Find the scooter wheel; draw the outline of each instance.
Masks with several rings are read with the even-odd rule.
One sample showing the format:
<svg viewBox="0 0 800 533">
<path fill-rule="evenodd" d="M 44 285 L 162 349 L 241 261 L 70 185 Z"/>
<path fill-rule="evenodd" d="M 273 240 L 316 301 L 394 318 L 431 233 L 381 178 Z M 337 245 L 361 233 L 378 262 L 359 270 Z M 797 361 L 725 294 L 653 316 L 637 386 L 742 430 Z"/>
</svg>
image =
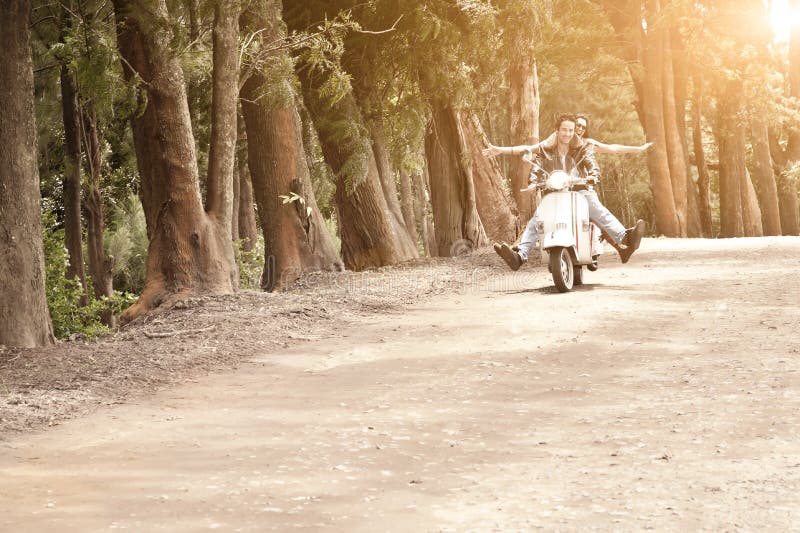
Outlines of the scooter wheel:
<svg viewBox="0 0 800 533">
<path fill-rule="evenodd" d="M 556 247 L 549 250 L 549 265 L 554 283 L 558 291 L 563 293 L 572 290 L 574 281 L 574 269 L 571 255 L 568 249 L 563 247 Z"/>
</svg>

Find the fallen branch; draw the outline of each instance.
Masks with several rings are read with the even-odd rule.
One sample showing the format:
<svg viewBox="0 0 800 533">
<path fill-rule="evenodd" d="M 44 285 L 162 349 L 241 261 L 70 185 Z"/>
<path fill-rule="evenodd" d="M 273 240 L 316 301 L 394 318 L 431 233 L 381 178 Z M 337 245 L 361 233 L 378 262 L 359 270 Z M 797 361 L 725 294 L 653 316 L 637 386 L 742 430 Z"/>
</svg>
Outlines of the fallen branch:
<svg viewBox="0 0 800 533">
<path fill-rule="evenodd" d="M 164 338 L 181 335 L 189 334 L 193 334 L 207 332 L 212 330 L 217 326 L 214 324 L 210 325 L 210 326 L 203 328 L 187 330 L 180 330 L 161 332 L 151 333 L 147 331 L 143 332 L 146 337 L 151 338 Z"/>
</svg>

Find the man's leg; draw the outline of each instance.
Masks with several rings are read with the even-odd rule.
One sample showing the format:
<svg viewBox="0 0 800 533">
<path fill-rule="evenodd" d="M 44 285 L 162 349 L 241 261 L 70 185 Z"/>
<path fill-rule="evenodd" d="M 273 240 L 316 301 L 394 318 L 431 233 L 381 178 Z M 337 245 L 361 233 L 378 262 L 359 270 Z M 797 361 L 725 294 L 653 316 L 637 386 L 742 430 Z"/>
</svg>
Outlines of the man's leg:
<svg viewBox="0 0 800 533">
<path fill-rule="evenodd" d="M 518 270 L 524 262 L 527 262 L 530 251 L 533 249 L 538 241 L 538 231 L 536 227 L 538 219 L 535 213 L 529 221 L 518 245 L 513 249 L 505 242 L 493 244 L 494 249 L 504 260 L 512 270 Z"/>
<path fill-rule="evenodd" d="M 591 190 L 581 191 L 588 203 L 590 220 L 597 225 L 610 239 L 610 243 L 619 253 L 622 263 L 627 263 L 633 253 L 639 246 L 645 227 L 643 220 L 638 220 L 635 226 L 627 230 L 616 217 L 601 203 L 595 191 Z"/>
</svg>

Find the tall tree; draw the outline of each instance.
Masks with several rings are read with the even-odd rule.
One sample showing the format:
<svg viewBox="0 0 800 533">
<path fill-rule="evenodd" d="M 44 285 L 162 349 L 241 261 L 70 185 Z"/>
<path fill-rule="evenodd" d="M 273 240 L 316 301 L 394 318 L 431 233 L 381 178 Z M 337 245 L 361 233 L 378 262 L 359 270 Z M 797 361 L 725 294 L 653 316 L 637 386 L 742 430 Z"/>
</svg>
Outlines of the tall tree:
<svg viewBox="0 0 800 533">
<path fill-rule="evenodd" d="M 648 152 L 648 162 L 655 206 L 656 225 L 659 231 L 668 236 L 678 236 L 685 235 L 685 216 L 679 216 L 674 195 L 674 182 L 671 178 L 668 141 L 665 126 L 664 101 L 664 91 L 662 80 L 664 57 L 664 30 L 655 23 L 661 8 L 659 0 L 646 0 L 645 7 L 650 24 L 644 32 L 643 41 L 643 103 L 644 127 L 649 141 L 654 142 L 654 148 Z"/>
<path fill-rule="evenodd" d="M 508 70 L 509 96 L 509 136 L 513 145 L 521 144 L 532 145 L 539 141 L 540 98 L 538 74 L 535 51 L 536 32 L 538 24 L 538 12 L 536 4 L 529 0 L 518 0 L 506 3 L 501 10 L 500 18 L 505 31 L 504 45 L 510 55 Z M 530 165 L 521 158 L 514 158 L 511 163 L 510 176 L 510 187 L 520 218 L 523 224 L 532 217 L 536 207 L 535 195 L 520 191 L 527 187 L 530 173 Z M 524 20 L 527 22 L 519 25 L 518 20 Z"/>
<path fill-rule="evenodd" d="M 661 81 L 663 88 L 663 107 L 664 127 L 668 158 L 668 163 L 678 228 L 677 236 L 688 237 L 689 216 L 688 209 L 689 203 L 688 196 L 689 184 L 683 138 L 684 134 L 680 127 L 684 121 L 678 121 L 678 115 L 684 116 L 685 109 L 679 109 L 676 102 L 674 64 L 671 41 L 673 37 L 668 28 L 660 32 L 663 46 Z"/>
<path fill-rule="evenodd" d="M 241 89 L 242 107 L 247 134 L 248 164 L 252 177 L 265 243 L 265 264 L 261 286 L 267 290 L 281 289 L 294 282 L 302 272 L 313 270 L 341 270 L 343 266 L 317 205 L 310 178 L 303 142 L 300 117 L 296 109 L 293 88 L 294 74 L 288 52 L 274 44 L 285 41 L 286 35 L 282 18 L 282 0 L 264 0 L 250 4 L 243 16 L 245 29 L 252 34 L 260 49 L 259 59 Z"/>
<path fill-rule="evenodd" d="M 119 48 L 124 61 L 123 68 L 128 81 L 136 77 L 142 81 L 141 112 L 132 119 L 133 133 L 141 182 L 141 193 L 150 243 L 148 251 L 147 276 L 144 290 L 136 304 L 127 310 L 123 318 L 131 319 L 153 308 L 193 294 L 220 294 L 236 291 L 238 280 L 231 239 L 232 179 L 236 133 L 236 97 L 238 90 L 238 1 L 222 0 L 214 5 L 212 127 L 205 209 L 200 194 L 197 162 L 182 70 L 174 49 L 172 26 L 165 0 L 114 0 Z"/>
<path fill-rule="evenodd" d="M 720 211 L 721 237 L 762 236 L 761 216 L 755 196 L 755 192 L 746 165 L 745 129 L 740 119 L 743 113 L 743 85 L 741 80 L 734 77 L 726 82 L 720 90 L 718 97 L 718 123 L 720 182 Z"/>
<path fill-rule="evenodd" d="M 710 198 L 711 190 L 710 191 L 711 180 L 706 160 L 703 138 L 703 126 L 702 121 L 704 101 L 704 86 L 702 74 L 698 69 L 693 76 L 692 128 L 692 135 L 695 163 L 698 173 L 698 205 L 700 222 L 702 230 L 702 234 L 709 237 L 713 236 L 712 218 Z"/>
<path fill-rule="evenodd" d="M 514 202 L 504 186 L 504 181 L 497 162 L 494 158 L 486 158 L 481 153 L 482 148 L 488 145 L 488 141 L 476 113 L 470 112 L 464 112 L 461 116 L 462 129 L 467 146 L 467 150 L 471 157 L 470 161 L 472 178 L 475 190 L 476 208 L 488 237 L 495 241 L 513 242 L 516 238 L 520 224 Z"/>
<path fill-rule="evenodd" d="M 252 178 L 251 177 L 247 160 L 247 152 L 248 148 L 245 125 L 243 118 L 240 113 L 237 123 L 237 160 L 234 175 L 234 195 L 232 227 L 232 239 L 242 241 L 242 250 L 250 251 L 255 247 L 257 238 L 257 227 Z"/>
<path fill-rule="evenodd" d="M 784 172 L 781 176 L 779 183 L 779 194 L 782 230 L 784 235 L 800 235 L 800 213 L 798 207 L 798 183 Z M 791 97 L 800 100 L 800 23 L 796 14 L 800 12 L 800 0 L 790 0 L 789 5 L 794 15 L 791 19 L 789 54 L 789 93 Z M 800 162 L 800 127 L 796 122 L 790 126 L 787 153 L 787 168 L 793 163 Z"/>
<path fill-rule="evenodd" d="M 67 279 L 73 280 L 77 278 L 83 288 L 84 293 L 87 289 L 83 253 L 83 236 L 81 216 L 81 187 L 82 177 L 80 131 L 80 111 L 76 83 L 74 74 L 69 71 L 65 60 L 61 66 L 60 80 L 64 129 L 64 211 L 65 243 L 69 258 L 69 263 L 66 274 Z M 81 303 L 85 305 L 88 297 L 84 295 Z"/>
<path fill-rule="evenodd" d="M 751 118 L 750 124 L 751 142 L 753 150 L 753 158 L 755 179 L 758 185 L 756 189 L 760 205 L 764 235 L 782 235 L 781 226 L 778 193 L 772 158 L 770 153 L 768 129 L 767 122 L 763 115 L 758 115 Z"/>
<path fill-rule="evenodd" d="M 431 177 L 431 198 L 438 256 L 448 257 L 485 245 L 488 241 L 483 225 L 478 214 L 470 158 L 469 145 L 464 135 L 460 112 L 446 101 L 434 100 L 432 104 L 432 114 L 431 125 L 426 136 L 425 144 L 427 163 Z"/>
<path fill-rule="evenodd" d="M 7 0 L 0 8 L 0 45 L 3 51 L 0 61 L 0 93 L 4 98 L 5 116 L 14 118 L 0 120 L 0 258 L 0 287 L 0 317 L 0 345 L 20 347 L 33 347 L 51 344 L 54 340 L 45 294 L 44 258 L 40 204 L 39 178 L 36 157 L 36 137 L 33 78 L 29 28 L 30 0 Z"/>
</svg>

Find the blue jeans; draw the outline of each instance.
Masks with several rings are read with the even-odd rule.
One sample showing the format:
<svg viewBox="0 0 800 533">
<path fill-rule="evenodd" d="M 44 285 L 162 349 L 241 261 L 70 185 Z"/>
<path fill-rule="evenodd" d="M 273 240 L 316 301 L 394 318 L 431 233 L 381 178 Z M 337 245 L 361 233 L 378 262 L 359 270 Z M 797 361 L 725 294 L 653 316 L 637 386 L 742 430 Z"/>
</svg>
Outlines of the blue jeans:
<svg viewBox="0 0 800 533">
<path fill-rule="evenodd" d="M 590 220 L 609 235 L 617 244 L 621 244 L 626 234 L 626 230 L 619 220 L 602 204 L 594 190 L 577 191 L 587 200 Z M 537 223 L 539 220 L 537 211 L 528 223 L 518 245 L 519 250 L 519 254 L 523 261 L 527 261 L 530 251 L 536 246 L 538 239 Z"/>
</svg>

